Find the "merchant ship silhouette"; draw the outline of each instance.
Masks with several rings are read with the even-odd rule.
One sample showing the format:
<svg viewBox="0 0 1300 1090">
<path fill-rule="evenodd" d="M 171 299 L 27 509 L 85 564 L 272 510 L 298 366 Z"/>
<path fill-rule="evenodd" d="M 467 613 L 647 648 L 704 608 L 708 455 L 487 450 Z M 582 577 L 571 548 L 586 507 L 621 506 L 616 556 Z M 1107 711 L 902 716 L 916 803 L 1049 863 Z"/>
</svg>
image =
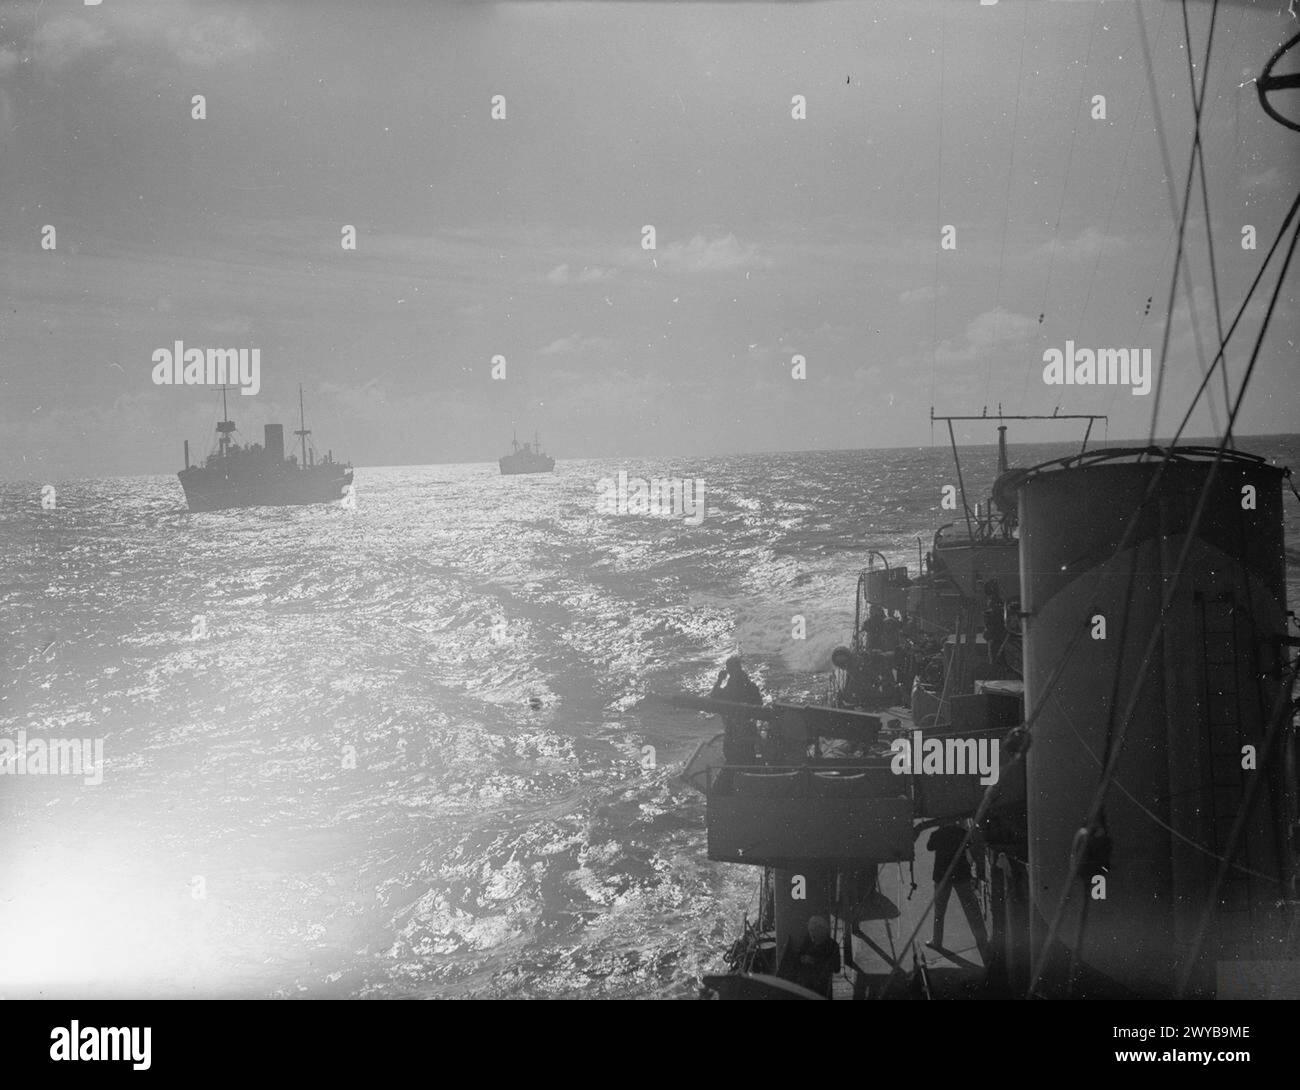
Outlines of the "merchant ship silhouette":
<svg viewBox="0 0 1300 1090">
<path fill-rule="evenodd" d="M 185 443 L 185 469 L 177 474 L 191 512 L 254 506 L 277 506 L 328 503 L 345 498 L 353 481 L 353 467 L 334 462 L 331 451 L 319 461 L 307 441 L 311 433 L 306 427 L 300 386 L 300 428 L 293 433 L 301 441 L 301 462 L 296 455 L 285 456 L 283 424 L 265 424 L 263 444 L 240 445 L 233 440 L 236 425 L 229 419 L 226 398 L 227 387 L 222 385 L 223 417 L 217 425 L 217 448 L 202 465 L 190 465 L 188 439 Z"/>
<path fill-rule="evenodd" d="M 555 459 L 542 451 L 536 432 L 533 444 L 525 443 L 521 446 L 517 440 L 517 434 L 512 441 L 513 452 L 499 459 L 501 475 L 511 475 L 550 472 L 554 469 Z"/>
</svg>

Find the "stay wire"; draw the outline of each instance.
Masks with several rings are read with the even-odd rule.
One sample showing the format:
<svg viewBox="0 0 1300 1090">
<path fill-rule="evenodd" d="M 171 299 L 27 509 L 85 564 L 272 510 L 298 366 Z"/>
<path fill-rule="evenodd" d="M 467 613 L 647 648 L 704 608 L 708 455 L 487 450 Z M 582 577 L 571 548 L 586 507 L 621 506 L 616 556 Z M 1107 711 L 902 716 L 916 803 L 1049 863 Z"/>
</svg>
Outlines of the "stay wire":
<svg viewBox="0 0 1300 1090">
<path fill-rule="evenodd" d="M 943 216 L 942 190 L 943 172 L 943 124 L 945 89 L 945 71 L 946 9 L 940 15 L 939 77 L 939 94 L 937 114 L 936 226 L 941 227 Z M 937 386 L 937 328 L 940 262 L 942 250 L 940 244 L 935 247 L 932 287 L 932 329 L 931 338 L 932 376 L 930 406 L 932 414 Z M 931 445 L 933 448 L 933 420 L 931 426 Z"/>
<path fill-rule="evenodd" d="M 1224 858 L 1217 869 L 1214 881 L 1206 897 L 1192 943 L 1179 969 L 1177 998 L 1183 998 L 1189 985 L 1212 921 L 1225 878 L 1235 856 L 1262 782 L 1267 778 L 1262 774 L 1267 768 L 1276 746 L 1276 742 L 1293 710 L 1294 700 L 1292 692 L 1300 666 L 1300 659 L 1296 659 L 1284 686 L 1280 688 L 1275 708 L 1269 722 L 1256 774 L 1250 778 L 1231 830 Z"/>
<path fill-rule="evenodd" d="M 1198 96 L 1192 57 L 1192 47 L 1186 0 L 1182 0 L 1182 9 L 1189 80 L 1194 107 L 1196 126 L 1193 147 L 1199 169 L 1200 186 L 1206 234 L 1206 241 L 1217 336 L 1220 344 L 1225 343 L 1211 219 L 1211 214 L 1203 143 L 1200 138 L 1200 124 L 1204 109 L 1204 100 L 1209 79 L 1208 58 L 1210 41 L 1207 37 L 1206 66 L 1203 70 L 1201 88 Z M 1221 372 L 1225 408 L 1229 404 L 1230 388 L 1226 359 Z M 1214 0 L 1210 18 L 1209 37 L 1213 37 L 1220 0 Z M 1204 370 L 1204 356 L 1198 344 L 1198 354 Z"/>
<path fill-rule="evenodd" d="M 1155 825 L 1193 850 L 1219 863 L 1224 863 L 1225 856 L 1191 838 L 1166 822 L 1146 806 L 1116 779 L 1111 785 L 1113 790 L 1117 791 L 1136 809 Z M 1091 748 L 1070 717 L 1066 709 L 1062 707 L 1058 698 L 1054 698 L 1057 711 L 1082 749 L 1100 769 L 1102 765 L 1100 757 Z M 1233 869 L 1243 875 L 1259 879 L 1273 885 L 1281 885 L 1277 876 L 1266 874 L 1238 864 L 1233 864 Z"/>
<path fill-rule="evenodd" d="M 1172 191 L 1172 169 L 1155 80 L 1154 66 L 1139 0 L 1134 0 L 1134 5 L 1158 140 L 1171 206 L 1179 221 L 1175 261 L 1169 289 L 1160 354 L 1156 377 L 1148 445 L 1154 445 L 1163 390 L 1169 344 L 1172 332 L 1175 302 L 1180 273 L 1182 268 L 1186 228 L 1190 205 L 1191 189 L 1195 175 L 1196 151 L 1200 137 L 1200 115 L 1197 96 L 1193 93 L 1193 102 L 1195 106 L 1193 144 L 1189 159 L 1180 211 Z M 1214 25 L 1212 20 L 1202 67 L 1207 72 L 1212 49 Z M 1195 324 L 1195 308 L 1189 295 L 1189 319 Z M 1202 97 L 1208 80 L 1202 82 Z"/>
<path fill-rule="evenodd" d="M 1012 187 L 1014 176 L 1015 158 L 1027 31 L 1030 0 L 1024 0 L 1020 52 L 1013 117 L 1013 127 L 1009 151 L 1009 161 L 999 257 L 997 284 L 995 295 L 995 321 L 1001 326 L 1001 298 Z M 993 356 L 990 352 L 986 369 L 985 400 L 987 405 L 991 378 Z"/>
<path fill-rule="evenodd" d="M 1048 266 L 1040 302 L 1040 323 L 1047 310 L 1047 303 L 1059 246 L 1059 229 L 1069 189 L 1073 160 L 1079 127 L 1079 119 L 1084 89 L 1090 68 L 1091 60 L 1101 8 L 1101 4 L 1095 4 L 1093 10 L 1091 26 L 1084 66 L 1076 96 L 1076 111 L 1068 149 L 1060 200 L 1054 224 Z M 1025 383 L 1022 389 L 1021 402 L 1023 407 L 1033 364 L 1032 358 L 1026 368 Z"/>
<path fill-rule="evenodd" d="M 1205 389 L 1216 366 L 1223 360 L 1227 345 L 1244 316 L 1256 289 L 1261 281 L 1276 250 L 1283 238 L 1292 220 L 1300 209 L 1300 191 L 1298 191 L 1259 269 L 1239 307 L 1237 313 L 1226 334 L 1224 340 L 1208 372 L 1203 378 L 1170 444 L 1170 450 L 1182 434 L 1188 423 L 1198 401 Z"/>
<path fill-rule="evenodd" d="M 1116 176 L 1116 182 L 1102 233 L 1102 239 L 1108 237 L 1118 203 L 1119 196 L 1124 187 L 1124 178 L 1137 131 L 1142 99 L 1147 93 L 1145 87 L 1133 112 L 1133 118 L 1125 148 Z M 1084 295 L 1075 324 L 1076 328 L 1081 328 L 1085 316 L 1090 306 L 1104 247 L 1099 245 L 1093 263 Z M 1167 8 L 1162 5 L 1155 38 L 1156 46 L 1160 43 L 1163 33 Z"/>
</svg>

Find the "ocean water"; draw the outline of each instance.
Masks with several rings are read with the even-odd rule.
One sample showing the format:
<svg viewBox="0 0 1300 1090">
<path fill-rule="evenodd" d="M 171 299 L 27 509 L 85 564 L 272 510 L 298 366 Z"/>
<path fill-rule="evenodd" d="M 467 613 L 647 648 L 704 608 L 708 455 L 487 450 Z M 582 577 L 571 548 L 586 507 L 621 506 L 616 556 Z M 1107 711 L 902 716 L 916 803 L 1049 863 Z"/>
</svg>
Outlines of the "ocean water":
<svg viewBox="0 0 1300 1090">
<path fill-rule="evenodd" d="M 175 476 L 57 482 L 57 507 L 41 510 L 39 481 L 0 484 L 0 735 L 103 740 L 103 783 L 66 776 L 0 776 L 0 995 L 422 997 L 690 997 L 753 907 L 758 872 L 706 861 L 703 800 L 675 780 L 696 744 L 717 731 L 712 718 L 645 705 L 647 693 L 706 692 L 723 659 L 738 648 L 769 696 L 798 700 L 823 695 L 830 651 L 850 633 L 855 577 L 873 547 L 907 564 L 940 522 L 939 487 L 954 480 L 946 448 L 760 455 L 681 461 L 560 462 L 555 474 L 504 478 L 490 465 L 358 468 L 356 505 L 188 514 Z M 708 516 L 702 522 L 597 512 L 595 481 L 622 472 L 703 479 Z M 1300 504 L 1287 494 L 1289 600 L 1300 597 Z M 983 496 L 995 451 L 976 447 L 962 455 L 968 488 Z M 1243 442 L 1243 447 L 1300 468 L 1300 437 Z M 1069 452 L 1070 447 L 1018 447 L 1011 453 L 1021 466 Z M 805 618 L 806 639 L 791 638 L 794 616 Z"/>
</svg>

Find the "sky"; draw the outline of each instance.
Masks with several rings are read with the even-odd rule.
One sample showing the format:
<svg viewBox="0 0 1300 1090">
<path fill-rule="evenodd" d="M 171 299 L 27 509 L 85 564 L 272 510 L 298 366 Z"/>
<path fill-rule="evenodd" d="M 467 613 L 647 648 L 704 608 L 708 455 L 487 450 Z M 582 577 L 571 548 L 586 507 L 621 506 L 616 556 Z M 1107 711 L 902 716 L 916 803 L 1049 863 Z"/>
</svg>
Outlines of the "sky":
<svg viewBox="0 0 1300 1090">
<path fill-rule="evenodd" d="M 176 472 L 186 438 L 197 455 L 211 448 L 220 397 L 202 386 L 156 386 L 152 353 L 165 346 L 261 349 L 262 391 L 234 398 L 230 414 L 250 440 L 270 421 L 295 421 L 300 382 L 317 447 L 362 466 L 491 461 L 536 428 L 557 458 L 688 457 L 737 452 L 928 445 L 931 405 L 940 413 L 1109 413 L 1109 438 L 1147 437 L 1156 400 L 1125 388 L 1045 385 L 1042 354 L 1053 347 L 1148 347 L 1159 361 L 1193 121 L 1180 5 L 1163 2 L 917 0 L 795 3 L 542 2 L 480 3 L 41 0 L 0 6 L 0 478 L 34 479 Z M 1262 113 L 1251 79 L 1300 24 L 1283 1 L 1219 5 L 1201 132 L 1224 325 L 1236 311 L 1300 183 L 1300 138 Z M 1199 181 L 1186 235 L 1187 271 L 1173 312 L 1157 433 L 1172 431 L 1218 342 Z M 1236 428 L 1238 435 L 1300 431 L 1300 260 L 1285 283 Z M 1251 304 L 1227 356 L 1234 391 L 1245 368 L 1276 272 Z M 1198 75 L 1212 4 L 1195 0 L 1188 7 Z M 1217 434 L 1225 416 L 1216 380 L 1213 411 L 1198 409 L 1188 434 Z M 1075 436 L 1058 423 L 1016 429 L 1024 442 Z M 343 226 L 356 227 L 356 250 L 341 246 Z M 955 227 L 955 250 L 940 247 L 943 226 Z M 1300 93 L 1276 101 L 1300 117 Z M 1242 248 L 1243 228 L 1254 227 L 1259 248 Z M 1139 11 L 1153 60 L 1144 61 Z"/>
</svg>

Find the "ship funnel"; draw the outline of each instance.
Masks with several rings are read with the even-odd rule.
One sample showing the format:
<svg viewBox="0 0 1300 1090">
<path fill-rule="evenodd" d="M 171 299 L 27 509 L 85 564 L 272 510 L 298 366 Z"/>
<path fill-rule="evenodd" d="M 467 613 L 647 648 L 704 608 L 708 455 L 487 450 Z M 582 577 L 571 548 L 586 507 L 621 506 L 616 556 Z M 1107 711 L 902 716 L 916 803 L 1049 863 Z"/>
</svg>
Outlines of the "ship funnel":
<svg viewBox="0 0 1300 1090">
<path fill-rule="evenodd" d="M 1031 932 L 1039 957 L 1053 915 L 1061 920 L 1057 938 L 1079 962 L 1138 994 L 1175 995 L 1190 951 L 1197 950 L 1189 994 L 1215 994 L 1218 966 L 1262 963 L 1284 948 L 1287 925 L 1278 891 L 1292 889 L 1293 858 L 1287 846 L 1288 761 L 1242 760 L 1247 751 L 1267 756 L 1278 711 L 1288 707 L 1290 680 L 1283 634 L 1287 629 L 1281 470 L 1247 454 L 1187 446 L 1158 467 L 1142 449 L 1113 449 L 1074 467 L 1049 462 L 1019 475 L 1019 508 L 1025 707 L 1039 709 L 1027 762 L 1029 887 L 1035 912 Z M 1080 825 L 1100 788 L 1100 764 L 1112 743 L 1111 723 L 1125 750 L 1113 774 L 1099 825 L 1110 841 L 1100 866 L 1109 890 L 1087 916 L 1086 947 L 1080 914 L 1101 870 L 1082 872 L 1069 866 Z M 1108 621 L 1112 638 L 1073 640 L 1073 633 Z M 1074 977 L 1074 962 L 1044 969 L 1044 981 Z"/>
<path fill-rule="evenodd" d="M 284 437 L 282 424 L 265 424 L 264 429 L 264 445 L 266 458 L 274 464 L 284 460 Z"/>
</svg>

